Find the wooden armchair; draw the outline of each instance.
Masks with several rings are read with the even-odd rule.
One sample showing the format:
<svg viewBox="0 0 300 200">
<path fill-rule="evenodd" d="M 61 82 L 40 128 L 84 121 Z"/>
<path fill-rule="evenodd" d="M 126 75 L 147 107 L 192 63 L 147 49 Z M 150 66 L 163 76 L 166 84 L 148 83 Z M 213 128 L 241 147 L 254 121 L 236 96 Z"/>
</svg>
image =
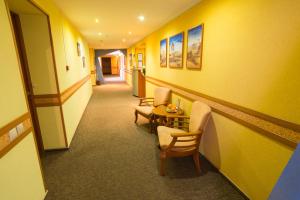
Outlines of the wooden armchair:
<svg viewBox="0 0 300 200">
<path fill-rule="evenodd" d="M 195 164 L 197 173 L 200 174 L 199 148 L 200 143 L 202 134 L 210 115 L 211 111 L 210 107 L 202 102 L 197 101 L 192 104 L 192 111 L 190 117 L 185 116 L 167 117 L 167 126 L 160 126 L 157 128 L 160 148 L 160 173 L 162 176 L 165 175 L 164 167 L 165 163 L 165 159 L 169 157 L 177 157 L 192 156 Z"/>
<path fill-rule="evenodd" d="M 161 105 L 167 105 L 169 101 L 170 97 L 171 91 L 169 88 L 159 87 L 157 87 L 154 92 L 154 97 L 152 98 L 141 98 L 138 106 L 135 107 L 135 123 L 137 123 L 138 117 L 138 115 L 141 115 L 148 119 L 150 124 L 150 128 L 152 129 L 152 121 L 153 123 L 152 116 L 152 112 L 153 108 L 158 106 Z"/>
</svg>

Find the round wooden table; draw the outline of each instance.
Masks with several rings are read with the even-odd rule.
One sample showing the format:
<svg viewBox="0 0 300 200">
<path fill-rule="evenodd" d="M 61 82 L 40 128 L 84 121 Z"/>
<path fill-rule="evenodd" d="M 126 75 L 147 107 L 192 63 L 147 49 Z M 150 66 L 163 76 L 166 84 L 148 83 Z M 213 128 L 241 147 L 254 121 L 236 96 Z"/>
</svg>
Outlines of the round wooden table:
<svg viewBox="0 0 300 200">
<path fill-rule="evenodd" d="M 163 105 L 161 105 L 156 107 L 152 110 L 153 116 L 152 115 L 153 125 L 153 129 L 152 127 L 151 129 L 151 133 L 154 128 L 155 133 L 156 132 L 157 126 L 164 125 L 166 125 L 167 116 L 174 117 L 180 116 L 183 115 L 183 112 L 179 113 L 171 113 L 166 111 L 167 106 Z"/>
</svg>

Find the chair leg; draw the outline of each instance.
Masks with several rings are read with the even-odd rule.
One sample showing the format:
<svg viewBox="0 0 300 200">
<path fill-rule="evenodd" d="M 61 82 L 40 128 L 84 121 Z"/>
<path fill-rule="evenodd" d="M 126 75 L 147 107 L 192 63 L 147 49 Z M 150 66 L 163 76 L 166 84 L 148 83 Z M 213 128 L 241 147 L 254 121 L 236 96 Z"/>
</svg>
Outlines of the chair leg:
<svg viewBox="0 0 300 200">
<path fill-rule="evenodd" d="M 200 162 L 199 157 L 200 155 L 198 151 L 193 154 L 193 158 L 195 165 L 197 174 L 199 175 L 201 170 L 200 167 Z"/>
<path fill-rule="evenodd" d="M 136 109 L 135 114 L 135 123 L 137 123 L 138 117 L 138 113 Z"/>
<path fill-rule="evenodd" d="M 160 154 L 160 175 L 163 176 L 165 175 L 165 168 L 164 170 L 165 166 L 165 161 L 166 157 L 165 152 L 161 151 Z"/>
<path fill-rule="evenodd" d="M 153 125 L 153 120 L 151 115 L 149 119 L 150 127 L 150 133 L 152 133 Z"/>
</svg>

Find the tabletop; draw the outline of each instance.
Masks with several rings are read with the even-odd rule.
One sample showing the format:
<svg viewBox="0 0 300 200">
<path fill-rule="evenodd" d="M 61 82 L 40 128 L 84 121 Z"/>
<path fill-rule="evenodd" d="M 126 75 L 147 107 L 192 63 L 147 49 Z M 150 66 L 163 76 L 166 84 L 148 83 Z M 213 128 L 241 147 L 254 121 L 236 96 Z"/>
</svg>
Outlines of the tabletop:
<svg viewBox="0 0 300 200">
<path fill-rule="evenodd" d="M 166 111 L 167 106 L 163 105 L 159 105 L 161 106 L 155 107 L 152 111 L 152 112 L 154 115 L 164 117 L 169 116 L 173 117 L 172 116 L 174 117 L 182 115 L 184 113 L 170 113 Z"/>
</svg>

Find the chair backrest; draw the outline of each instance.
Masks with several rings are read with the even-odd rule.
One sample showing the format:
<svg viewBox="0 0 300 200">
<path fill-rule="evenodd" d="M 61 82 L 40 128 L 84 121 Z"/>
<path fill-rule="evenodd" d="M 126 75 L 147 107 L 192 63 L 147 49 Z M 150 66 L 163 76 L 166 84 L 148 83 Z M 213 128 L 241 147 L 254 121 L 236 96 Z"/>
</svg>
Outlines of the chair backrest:
<svg viewBox="0 0 300 200">
<path fill-rule="evenodd" d="M 168 88 L 162 87 L 157 87 L 154 92 L 154 101 L 153 105 L 155 106 L 164 105 L 168 103 L 169 101 L 170 96 L 171 92 L 172 91 Z"/>
<path fill-rule="evenodd" d="M 211 110 L 211 108 L 206 104 L 199 101 L 195 101 L 192 105 L 192 109 L 190 117 L 189 131 L 193 133 L 196 132 L 198 132 L 200 130 L 204 130 L 205 127 L 210 116 Z"/>
</svg>

